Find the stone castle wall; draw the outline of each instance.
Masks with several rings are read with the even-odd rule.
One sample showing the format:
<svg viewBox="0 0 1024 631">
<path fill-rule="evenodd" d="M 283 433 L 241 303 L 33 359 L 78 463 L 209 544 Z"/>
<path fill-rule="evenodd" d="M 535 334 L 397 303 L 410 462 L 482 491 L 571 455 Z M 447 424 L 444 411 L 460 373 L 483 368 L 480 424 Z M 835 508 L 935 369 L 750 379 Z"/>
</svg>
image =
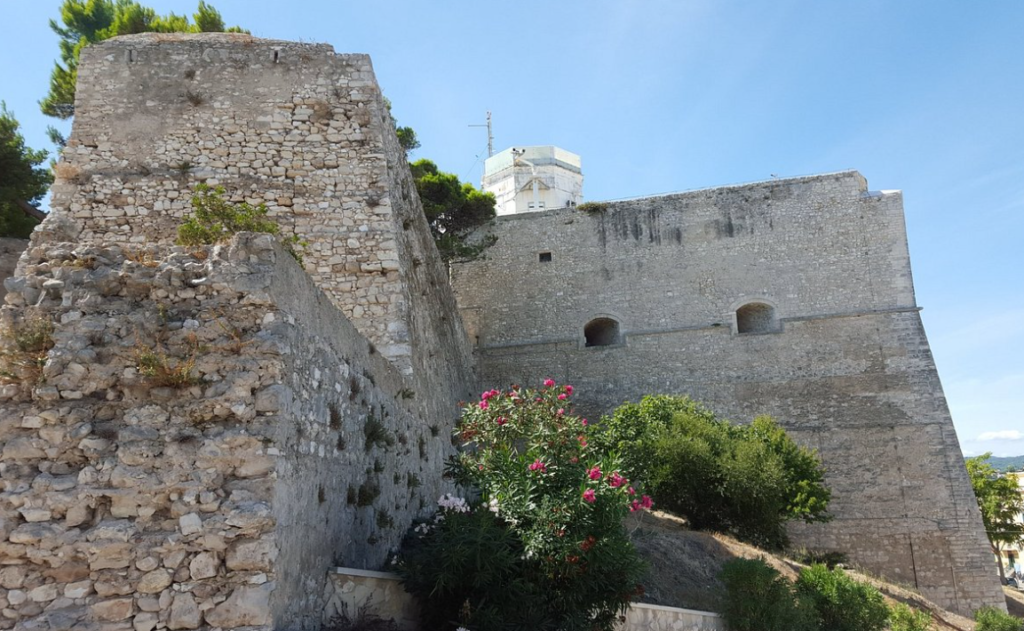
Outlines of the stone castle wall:
<svg viewBox="0 0 1024 631">
<path fill-rule="evenodd" d="M 499 238 L 483 260 L 454 266 L 452 278 L 468 332 L 476 342 L 482 386 L 533 382 L 545 375 L 576 385 L 580 409 L 595 415 L 650 393 L 684 393 L 704 402 L 721 414 L 741 422 L 768 412 L 801 442 L 820 450 L 834 494 L 832 524 L 792 528 L 797 545 L 846 551 L 856 564 L 919 588 L 928 598 L 962 613 L 983 605 L 1002 606 L 1002 598 L 960 450 L 915 303 L 900 193 L 871 193 L 859 173 L 847 172 L 612 203 L 590 214 L 568 209 L 500 218 L 490 230 Z M 737 333 L 736 310 L 749 302 L 773 306 L 775 319 L 766 333 Z M 610 345 L 585 347 L 584 326 L 598 317 L 618 321 L 619 341 Z"/>
<path fill-rule="evenodd" d="M 397 239 L 403 225 L 417 221 L 417 203 L 406 188 L 392 188 L 406 167 L 405 155 L 391 138 L 394 126 L 365 55 L 335 55 L 331 46 L 255 39 L 247 35 L 166 35 L 142 34 L 107 41 L 84 50 L 79 76 L 73 135 L 58 167 L 52 205 L 80 224 L 79 243 L 117 241 L 137 245 L 172 242 L 181 217 L 189 211 L 192 190 L 198 182 L 224 186 L 232 200 L 265 204 L 287 233 L 309 240 L 305 269 L 367 338 L 406 371 L 412 364 L 408 317 L 411 309 L 403 277 L 414 272 L 400 267 L 403 256 Z"/>
<path fill-rule="evenodd" d="M 328 571 L 332 566 L 379 568 L 414 516 L 428 513 L 445 487 L 441 477 L 457 406 L 474 380 L 466 338 L 396 139 L 365 56 L 334 56 L 329 48 L 227 35 L 148 35 L 110 40 L 83 53 L 75 125 L 55 186 L 53 208 L 23 255 L 0 314 L 5 373 L 0 397 L 0 628 L 101 629 L 320 628 Z M 195 182 L 222 184 L 235 199 L 267 200 L 274 218 L 311 241 L 305 271 L 268 235 L 239 234 L 230 244 L 195 249 L 169 245 Z M 39 368 L 17 343 L 38 323 L 48 323 L 52 345 Z M 189 160 L 190 168 L 173 169 L 175 160 Z"/>
<path fill-rule="evenodd" d="M 0 304 L 2 304 L 3 299 L 6 294 L 6 290 L 3 286 L 3 281 L 12 276 L 16 268 L 18 259 L 27 246 L 27 241 L 22 239 L 6 238 L 0 238 Z"/>
</svg>

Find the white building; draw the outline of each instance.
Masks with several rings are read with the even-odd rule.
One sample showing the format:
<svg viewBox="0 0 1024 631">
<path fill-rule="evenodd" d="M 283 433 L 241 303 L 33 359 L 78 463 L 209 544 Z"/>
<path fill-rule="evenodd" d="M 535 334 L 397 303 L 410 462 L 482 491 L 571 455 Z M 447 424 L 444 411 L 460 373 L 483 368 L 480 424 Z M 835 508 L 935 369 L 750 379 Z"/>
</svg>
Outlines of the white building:
<svg viewBox="0 0 1024 631">
<path fill-rule="evenodd" d="M 496 154 L 485 161 L 482 189 L 496 195 L 496 215 L 506 215 L 576 205 L 582 202 L 582 189 L 583 179 L 580 156 L 553 146 L 534 146 L 530 147 L 512 147 Z"/>
</svg>

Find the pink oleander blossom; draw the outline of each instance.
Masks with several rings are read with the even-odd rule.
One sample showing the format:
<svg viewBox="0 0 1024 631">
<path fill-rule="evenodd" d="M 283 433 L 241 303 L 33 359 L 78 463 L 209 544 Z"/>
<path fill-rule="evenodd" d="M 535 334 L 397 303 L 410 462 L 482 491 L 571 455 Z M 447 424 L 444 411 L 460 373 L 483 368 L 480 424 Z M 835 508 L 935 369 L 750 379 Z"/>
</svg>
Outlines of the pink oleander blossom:
<svg viewBox="0 0 1024 631">
<path fill-rule="evenodd" d="M 504 417 L 499 416 L 496 420 L 496 424 L 500 426 L 504 425 L 507 421 L 508 420 Z"/>
<path fill-rule="evenodd" d="M 597 466 L 593 466 L 588 472 L 588 476 L 590 480 L 599 480 L 602 476 L 601 469 Z"/>
<path fill-rule="evenodd" d="M 631 486 L 630 486 L 627 491 L 629 496 L 634 496 L 636 493 L 635 489 Z"/>
<path fill-rule="evenodd" d="M 546 465 L 539 459 L 537 459 L 527 467 L 532 472 L 538 471 L 542 473 L 546 473 Z"/>
<path fill-rule="evenodd" d="M 553 379 L 548 378 L 542 383 L 546 387 L 552 387 L 556 385 L 556 383 Z"/>
<path fill-rule="evenodd" d="M 488 409 L 489 405 L 487 400 L 482 400 L 479 404 L 479 408 L 483 410 L 484 410 Z"/>
<path fill-rule="evenodd" d="M 590 503 L 594 503 L 596 500 L 596 494 L 594 489 L 588 489 L 584 491 L 582 496 L 584 501 Z"/>
<path fill-rule="evenodd" d="M 642 495 L 641 504 L 642 508 L 646 509 L 650 509 L 652 507 L 653 503 L 650 497 L 646 495 Z"/>
<path fill-rule="evenodd" d="M 584 418 L 581 422 L 583 426 L 588 426 L 588 420 Z"/>
<path fill-rule="evenodd" d="M 572 385 L 566 385 L 564 386 L 565 392 L 566 394 L 570 395 L 572 394 L 574 389 Z"/>
<path fill-rule="evenodd" d="M 563 408 L 559 408 L 557 411 L 557 416 L 562 416 L 565 414 L 565 410 Z"/>
<path fill-rule="evenodd" d="M 580 447 L 587 447 L 588 444 L 585 437 L 586 436 L 580 435 L 577 439 Z"/>
<path fill-rule="evenodd" d="M 627 480 L 623 477 L 616 471 L 608 476 L 608 484 L 613 488 L 618 488 L 626 484 Z"/>
<path fill-rule="evenodd" d="M 565 400 L 567 397 L 568 396 L 564 393 L 562 393 L 557 396 L 558 400 Z"/>
</svg>

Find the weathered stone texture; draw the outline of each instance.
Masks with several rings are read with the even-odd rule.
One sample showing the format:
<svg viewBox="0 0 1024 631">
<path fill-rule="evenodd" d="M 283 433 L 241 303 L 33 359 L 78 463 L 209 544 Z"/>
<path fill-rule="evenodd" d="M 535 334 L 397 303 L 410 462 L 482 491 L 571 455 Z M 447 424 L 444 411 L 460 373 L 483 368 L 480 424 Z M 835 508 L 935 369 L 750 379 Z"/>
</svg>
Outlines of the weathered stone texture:
<svg viewBox="0 0 1024 631">
<path fill-rule="evenodd" d="M 199 628 L 319 628 L 328 567 L 342 563 L 355 567 L 379 567 L 415 515 L 428 511 L 447 486 L 440 479 L 458 403 L 474 379 L 466 337 L 366 56 L 334 56 L 329 47 L 266 41 L 231 35 L 148 35 L 110 40 L 83 53 L 75 124 L 55 190 L 52 213 L 36 232 L 8 287 L 0 322 L 8 332 L 36 319 L 52 323 L 52 345 L 41 368 L 23 362 L 0 388 L 0 601 L 4 601 L 0 628 L 194 629 Z M 170 244 L 192 188 L 197 181 L 224 185 L 236 199 L 267 200 L 276 219 L 311 241 L 305 271 L 268 235 L 242 234 L 223 246 L 187 249 Z M 18 350 L 9 336 L 2 351 Z"/>
<path fill-rule="evenodd" d="M 792 528 L 798 545 L 846 551 L 858 565 L 918 587 L 928 598 L 959 612 L 1003 604 L 979 515 L 914 298 L 900 194 L 868 192 L 865 180 L 854 171 L 613 203 L 593 215 L 570 209 L 503 217 L 490 230 L 499 238 L 484 260 L 454 266 L 452 278 L 467 329 L 476 341 L 482 386 L 534 382 L 546 375 L 576 385 L 582 411 L 595 415 L 649 393 L 686 393 L 737 421 L 766 413 L 774 416 L 803 443 L 820 449 L 834 493 L 832 524 Z M 736 309 L 752 301 L 774 307 L 774 332 L 737 334 Z M 613 318 L 620 326 L 619 344 L 585 347 L 584 325 L 597 317 Z M 551 262 L 540 262 L 540 252 L 551 252 Z"/>
<path fill-rule="evenodd" d="M 17 264 L 18 259 L 28 244 L 28 240 L 9 238 L 0 238 L 0 304 L 2 304 L 3 299 L 7 291 L 3 285 L 4 281 L 13 275 Z"/>
<path fill-rule="evenodd" d="M 412 189 L 405 156 L 394 137 L 393 125 L 366 55 L 336 55 L 330 46 L 256 39 L 246 35 L 142 35 L 112 39 L 82 51 L 73 134 L 58 166 L 52 205 L 71 221 L 64 228 L 80 243 L 118 242 L 137 245 L 173 242 L 179 221 L 190 209 L 191 192 L 198 182 L 224 186 L 232 200 L 265 204 L 287 234 L 295 234 L 311 243 L 304 257 L 307 272 L 356 326 L 386 356 L 407 372 L 413 366 L 410 319 L 415 311 L 406 277 L 424 275 L 412 265 L 437 256 L 423 249 L 410 250 L 406 232 L 424 221 Z"/>
</svg>

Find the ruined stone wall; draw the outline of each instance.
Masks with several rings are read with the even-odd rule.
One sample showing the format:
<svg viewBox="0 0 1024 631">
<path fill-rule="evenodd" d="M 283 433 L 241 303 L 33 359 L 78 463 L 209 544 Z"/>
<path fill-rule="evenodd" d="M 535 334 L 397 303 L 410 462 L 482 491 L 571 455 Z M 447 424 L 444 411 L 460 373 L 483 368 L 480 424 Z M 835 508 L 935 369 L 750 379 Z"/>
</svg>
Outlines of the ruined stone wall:
<svg viewBox="0 0 1024 631">
<path fill-rule="evenodd" d="M 27 246 L 27 240 L 10 238 L 0 238 L 0 303 L 1 305 L 7 290 L 3 287 L 3 281 L 13 275 L 17 264 L 18 259 Z"/>
<path fill-rule="evenodd" d="M 328 567 L 379 568 L 414 516 L 429 512 L 445 487 L 441 475 L 458 406 L 474 381 L 469 346 L 367 57 L 335 54 L 326 46 L 257 40 L 244 35 L 149 35 L 113 39 L 83 52 L 74 127 L 57 174 L 51 213 L 34 233 L 0 312 L 0 628 L 98 629 L 319 628 L 325 602 Z M 239 234 L 230 244 L 192 249 L 169 245 L 197 182 L 225 186 L 231 199 L 267 203 L 274 220 L 310 241 L 304 270 L 268 235 Z"/>
<path fill-rule="evenodd" d="M 163 35 L 144 34 L 111 39 L 82 52 L 73 134 L 58 166 L 52 206 L 74 222 L 75 238 L 84 243 L 117 241 L 136 245 L 172 242 L 181 217 L 189 211 L 191 193 L 198 182 L 223 186 L 233 200 L 265 204 L 286 231 L 311 242 L 304 259 L 306 270 L 364 335 L 404 371 L 412 368 L 407 277 L 419 273 L 404 266 L 399 240 L 404 226 L 416 221 L 420 203 L 404 189 L 392 188 L 408 167 L 366 55 L 336 55 L 330 46 L 258 39 L 238 34 Z"/>
<path fill-rule="evenodd" d="M 535 382 L 547 375 L 576 386 L 581 410 L 595 415 L 650 393 L 685 393 L 703 401 L 724 416 L 743 422 L 765 412 L 774 416 L 801 442 L 820 449 L 834 493 L 832 524 L 793 528 L 796 545 L 846 551 L 856 564 L 919 588 L 928 598 L 963 613 L 984 605 L 1002 607 L 1002 598 L 958 444 L 914 298 L 900 193 L 871 193 L 859 173 L 847 172 L 612 203 L 590 214 L 568 209 L 500 218 L 491 229 L 499 238 L 484 260 L 455 266 L 452 279 L 467 328 L 476 341 L 482 386 Z M 773 326 L 765 333 L 737 333 L 736 309 L 754 301 L 774 308 Z M 585 347 L 584 326 L 599 316 L 616 320 L 620 328 L 617 344 Z"/>
<path fill-rule="evenodd" d="M 442 491 L 441 464 L 450 450 L 452 408 L 431 414 L 410 382 L 364 340 L 271 237 L 244 234 L 231 244 L 198 253 L 162 249 L 126 256 L 121 248 L 52 244 L 31 249 L 2 314 L 4 331 L 20 330 L 33 321 L 53 322 L 53 345 L 41 370 L 24 363 L 0 390 L 0 484 L 1 629 L 34 621 L 55 628 L 274 628 L 316 628 L 320 623 L 327 570 L 334 565 L 379 568 L 414 515 L 428 511 Z"/>
</svg>

